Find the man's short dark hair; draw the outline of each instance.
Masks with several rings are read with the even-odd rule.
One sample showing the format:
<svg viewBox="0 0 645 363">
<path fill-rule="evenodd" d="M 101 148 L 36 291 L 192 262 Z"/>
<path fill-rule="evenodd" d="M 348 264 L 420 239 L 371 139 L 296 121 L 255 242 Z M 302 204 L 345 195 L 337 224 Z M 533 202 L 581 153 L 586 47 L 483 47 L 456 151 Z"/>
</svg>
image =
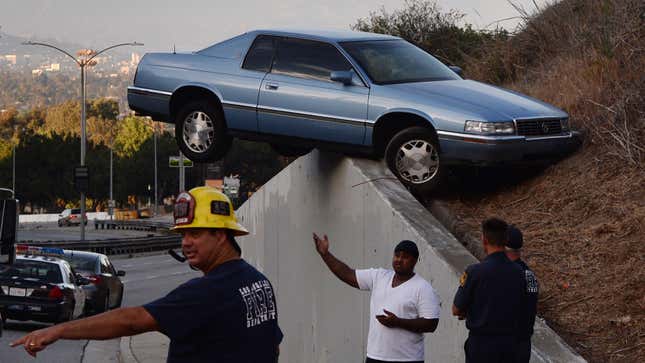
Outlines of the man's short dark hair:
<svg viewBox="0 0 645 363">
<path fill-rule="evenodd" d="M 506 246 L 508 224 L 500 218 L 493 217 L 485 220 L 482 224 L 482 230 L 484 237 L 488 242 L 491 245 L 502 247 Z"/>
</svg>

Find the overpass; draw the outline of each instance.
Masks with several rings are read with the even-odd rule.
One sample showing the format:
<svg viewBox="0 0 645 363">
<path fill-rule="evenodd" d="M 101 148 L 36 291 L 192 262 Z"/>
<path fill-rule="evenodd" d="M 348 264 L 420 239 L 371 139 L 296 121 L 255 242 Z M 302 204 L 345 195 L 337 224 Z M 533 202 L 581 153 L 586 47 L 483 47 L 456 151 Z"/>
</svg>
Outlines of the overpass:
<svg viewBox="0 0 645 363">
<path fill-rule="evenodd" d="M 390 267 L 393 248 L 398 241 L 405 239 L 416 241 L 420 250 L 420 259 L 415 271 L 432 283 L 442 301 L 440 323 L 435 333 L 426 334 L 426 362 L 464 362 L 463 345 L 467 335 L 465 323 L 451 316 L 452 299 L 458 286 L 459 277 L 468 265 L 478 261 L 402 185 L 381 162 L 363 159 L 353 159 L 316 150 L 295 161 L 267 183 L 238 209 L 238 217 L 252 235 L 240 239 L 244 258 L 264 272 L 274 284 L 279 310 L 279 321 L 285 336 L 281 349 L 280 363 L 342 363 L 363 361 L 368 330 L 369 294 L 349 287 L 334 277 L 316 253 L 312 240 L 312 232 L 329 235 L 332 252 L 353 268 Z M 536 320 L 531 362 L 585 362 L 566 343 L 541 320 Z"/>
</svg>

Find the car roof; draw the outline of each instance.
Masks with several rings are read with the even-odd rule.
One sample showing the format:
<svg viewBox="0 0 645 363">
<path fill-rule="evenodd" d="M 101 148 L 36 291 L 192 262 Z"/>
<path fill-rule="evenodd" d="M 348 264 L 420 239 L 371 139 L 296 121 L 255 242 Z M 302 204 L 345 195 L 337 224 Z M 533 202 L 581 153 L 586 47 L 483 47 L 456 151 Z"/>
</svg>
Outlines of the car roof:
<svg viewBox="0 0 645 363">
<path fill-rule="evenodd" d="M 27 255 L 17 254 L 16 257 L 17 260 L 34 261 L 60 265 L 63 264 L 68 264 L 68 262 L 58 257 L 48 256 L 31 255 Z"/>
<path fill-rule="evenodd" d="M 315 29 L 307 29 L 285 28 L 281 29 L 261 29 L 255 30 L 249 33 L 283 36 L 299 37 L 330 42 L 354 41 L 365 40 L 396 40 L 402 38 L 388 35 L 364 32 L 348 30 Z"/>
<path fill-rule="evenodd" d="M 87 251 L 69 250 L 64 250 L 64 256 L 68 258 L 73 256 L 74 257 L 78 257 L 84 259 L 97 259 L 102 256 L 106 256 L 103 254 Z"/>
</svg>

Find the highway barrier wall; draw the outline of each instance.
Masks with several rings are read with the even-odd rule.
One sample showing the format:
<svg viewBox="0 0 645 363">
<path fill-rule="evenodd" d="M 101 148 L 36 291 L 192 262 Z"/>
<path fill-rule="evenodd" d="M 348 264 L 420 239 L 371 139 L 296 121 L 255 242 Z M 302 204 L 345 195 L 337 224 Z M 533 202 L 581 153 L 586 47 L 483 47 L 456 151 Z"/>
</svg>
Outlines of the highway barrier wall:
<svg viewBox="0 0 645 363">
<path fill-rule="evenodd" d="M 360 291 L 342 283 L 328 270 L 315 250 L 311 233 L 328 234 L 332 253 L 353 268 L 390 267 L 394 245 L 404 239 L 417 241 L 421 255 L 415 271 L 432 283 L 441 298 L 441 317 L 437 331 L 425 336 L 426 362 L 464 362 L 463 344 L 468 334 L 464 323 L 451 316 L 452 299 L 458 286 L 459 277 L 468 265 L 478 261 L 418 202 L 379 161 L 349 158 L 315 151 L 296 160 L 254 194 L 237 212 L 242 223 L 251 231 L 251 235 L 239 239 L 245 259 L 263 271 L 275 286 L 279 313 L 279 322 L 285 336 L 281 349 L 280 363 L 343 363 L 364 361 L 369 318 L 369 292 Z M 537 322 L 531 362 L 585 362 L 574 352 L 559 337 L 541 321 Z"/>
</svg>

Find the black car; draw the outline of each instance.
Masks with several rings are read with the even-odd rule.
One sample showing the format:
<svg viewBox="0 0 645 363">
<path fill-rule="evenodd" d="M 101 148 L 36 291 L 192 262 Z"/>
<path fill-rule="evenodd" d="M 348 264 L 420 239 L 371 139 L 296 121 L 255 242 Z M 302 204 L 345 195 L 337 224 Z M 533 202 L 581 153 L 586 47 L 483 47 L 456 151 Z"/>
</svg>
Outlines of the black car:
<svg viewBox="0 0 645 363">
<path fill-rule="evenodd" d="M 77 273 L 88 279 L 90 283 L 83 286 L 86 293 L 86 313 L 100 313 L 111 309 L 120 307 L 122 302 L 124 287 L 119 277 L 125 276 L 125 271 L 117 271 L 109 260 L 107 256 L 103 254 L 91 252 L 70 250 L 64 250 L 65 258 L 72 266 Z"/>
<path fill-rule="evenodd" d="M 0 312 L 2 319 L 27 320 L 56 323 L 74 319 L 84 314 L 85 294 L 81 285 L 86 284 L 87 280 L 75 274 L 70 265 L 60 258 L 27 254 L 23 255 L 17 254 L 14 264 L 0 267 Z"/>
</svg>

